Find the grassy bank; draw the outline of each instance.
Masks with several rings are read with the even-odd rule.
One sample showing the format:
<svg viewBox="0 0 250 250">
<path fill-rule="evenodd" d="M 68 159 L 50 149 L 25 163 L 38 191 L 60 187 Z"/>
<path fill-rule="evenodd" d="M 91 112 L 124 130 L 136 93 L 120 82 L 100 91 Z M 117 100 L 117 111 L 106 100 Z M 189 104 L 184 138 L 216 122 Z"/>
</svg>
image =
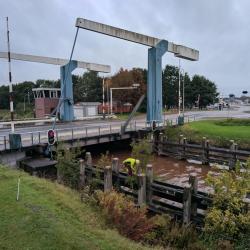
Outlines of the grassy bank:
<svg viewBox="0 0 250 250">
<path fill-rule="evenodd" d="M 0 165 L 0 249 L 54 249 L 137 249 L 148 249 L 119 235 L 117 231 L 106 228 L 103 219 L 95 208 L 85 203 L 80 203 L 79 194 L 63 186 L 45 180 L 32 177 L 22 172 L 6 169 Z M 19 175 L 21 176 L 20 195 L 20 201 L 16 201 L 17 180 Z"/>
<path fill-rule="evenodd" d="M 22 108 L 21 110 L 20 108 L 19 108 L 14 111 L 14 119 L 23 119 L 34 118 L 33 109 L 32 107 L 27 107 L 25 113 Z M 0 121 L 10 121 L 10 112 L 9 110 L 1 109 L 0 110 Z"/>
<path fill-rule="evenodd" d="M 221 146 L 227 146 L 230 144 L 229 140 L 234 140 L 238 143 L 240 147 L 245 148 L 250 148 L 250 119 L 224 119 L 222 120 L 207 120 L 194 122 L 187 124 L 182 127 L 180 132 L 184 134 L 189 140 L 197 141 L 201 141 L 202 137 L 207 137 L 213 144 Z"/>
</svg>

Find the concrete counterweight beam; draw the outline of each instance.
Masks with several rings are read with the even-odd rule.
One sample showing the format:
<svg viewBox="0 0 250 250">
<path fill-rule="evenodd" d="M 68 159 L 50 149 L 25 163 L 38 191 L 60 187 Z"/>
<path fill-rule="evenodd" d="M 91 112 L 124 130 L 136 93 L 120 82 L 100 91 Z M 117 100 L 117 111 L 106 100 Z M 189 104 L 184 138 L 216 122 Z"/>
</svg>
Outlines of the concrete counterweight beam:
<svg viewBox="0 0 250 250">
<path fill-rule="evenodd" d="M 162 39 L 134 32 L 119 28 L 104 24 L 92 21 L 82 18 L 77 18 L 75 26 L 81 28 L 99 33 L 110 36 L 125 40 L 136 43 L 144 45 L 151 47 L 155 47 Z M 195 61 L 199 60 L 199 51 L 185 46 L 176 44 L 172 42 L 168 42 L 168 52 L 173 53 L 177 57 L 183 58 L 188 60 Z"/>
<path fill-rule="evenodd" d="M 59 65 L 60 67 L 61 94 L 61 99 L 63 100 L 62 104 L 60 108 L 60 116 L 61 120 L 66 121 L 71 121 L 74 119 L 73 104 L 74 104 L 73 95 L 72 72 L 77 68 L 87 69 L 93 71 L 107 73 L 111 73 L 111 68 L 109 65 L 105 65 L 81 61 L 73 60 L 69 64 L 69 60 L 65 59 L 49 57 L 40 56 L 23 54 L 14 53 L 10 53 L 10 57 L 12 60 L 16 60 L 48 64 L 55 65 Z M 0 58 L 8 59 L 8 52 L 0 52 Z"/>
<path fill-rule="evenodd" d="M 67 64 L 68 64 L 69 60 L 65 59 L 49 57 L 40 56 L 23 54 L 15 53 L 10 53 L 10 56 L 12 60 L 16 60 L 32 62 L 48 64 L 63 66 Z M 108 73 L 112 72 L 111 71 L 111 67 L 108 65 L 104 65 L 100 64 L 92 63 L 81 61 L 75 61 L 77 65 L 77 68 L 81 68 L 99 72 Z M 0 52 L 0 58 L 7 59 L 8 59 L 8 53 L 6 52 Z"/>
</svg>

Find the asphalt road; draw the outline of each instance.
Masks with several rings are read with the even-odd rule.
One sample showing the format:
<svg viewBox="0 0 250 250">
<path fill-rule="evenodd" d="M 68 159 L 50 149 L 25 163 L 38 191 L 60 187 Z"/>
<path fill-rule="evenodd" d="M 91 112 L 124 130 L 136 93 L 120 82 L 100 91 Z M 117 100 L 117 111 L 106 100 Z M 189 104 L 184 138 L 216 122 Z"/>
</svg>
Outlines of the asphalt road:
<svg viewBox="0 0 250 250">
<path fill-rule="evenodd" d="M 225 118 L 229 117 L 236 118 L 250 118 L 250 106 L 241 106 L 239 107 L 233 107 L 231 110 L 225 109 L 221 111 L 217 110 L 205 111 L 189 111 L 184 114 L 187 116 L 195 116 L 195 120 L 200 120 L 218 118 Z M 83 128 L 87 128 L 85 127 L 92 128 L 97 126 L 120 125 L 125 121 L 109 120 L 98 120 L 78 121 L 66 123 L 60 123 L 56 124 L 56 129 L 63 129 L 80 127 Z M 21 133 L 40 131 L 45 131 L 52 128 L 52 124 L 42 125 L 30 126 L 26 125 L 25 127 L 17 127 L 14 132 Z M 139 116 L 134 118 L 138 124 L 142 124 L 146 122 L 146 116 Z M 164 120 L 169 119 L 176 119 L 178 116 L 178 114 L 164 114 Z M 0 136 L 8 135 L 10 131 L 10 128 L 2 128 L 0 131 Z"/>
</svg>

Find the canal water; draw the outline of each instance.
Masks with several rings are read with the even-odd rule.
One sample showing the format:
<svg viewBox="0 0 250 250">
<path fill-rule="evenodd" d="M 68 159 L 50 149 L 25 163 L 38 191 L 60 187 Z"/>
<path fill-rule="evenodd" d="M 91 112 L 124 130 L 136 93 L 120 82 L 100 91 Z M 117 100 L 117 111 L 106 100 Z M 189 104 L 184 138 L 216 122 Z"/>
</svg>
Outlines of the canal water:
<svg viewBox="0 0 250 250">
<path fill-rule="evenodd" d="M 154 154 L 150 163 L 154 166 L 153 167 L 154 175 L 159 179 L 167 182 L 173 184 L 182 186 L 188 182 L 189 177 L 190 173 L 196 173 L 198 178 L 198 188 L 207 191 L 211 190 L 205 185 L 205 179 L 209 171 L 212 171 L 211 166 L 203 165 L 193 162 L 178 160 L 172 157 L 160 156 Z M 100 154 L 108 151 L 109 153 L 110 161 L 114 157 L 120 158 L 119 159 L 120 164 L 122 164 L 122 161 L 131 156 L 131 148 L 127 142 L 122 144 L 112 144 L 111 146 L 103 145 L 99 147 L 88 148 L 87 150 L 92 153 L 93 163 L 96 164 L 100 158 Z M 213 173 L 216 174 L 216 173 L 213 169 Z"/>
</svg>

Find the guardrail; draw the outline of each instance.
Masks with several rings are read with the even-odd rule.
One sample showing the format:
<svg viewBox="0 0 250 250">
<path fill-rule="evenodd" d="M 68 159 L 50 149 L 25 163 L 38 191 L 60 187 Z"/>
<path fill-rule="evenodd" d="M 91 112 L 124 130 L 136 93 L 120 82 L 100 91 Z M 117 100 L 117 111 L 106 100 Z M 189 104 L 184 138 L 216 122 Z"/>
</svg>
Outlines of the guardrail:
<svg viewBox="0 0 250 250">
<path fill-rule="evenodd" d="M 109 134 L 120 133 L 122 128 L 123 123 L 117 123 L 119 124 L 112 123 L 112 124 L 96 126 L 86 127 L 75 127 L 59 129 L 55 129 L 56 142 L 71 140 L 75 140 L 83 138 L 88 138 L 94 136 L 99 136 Z M 28 147 L 45 143 L 47 143 L 48 139 L 47 134 L 47 130 L 43 130 L 39 131 L 23 132 L 19 133 L 21 137 L 21 143 L 22 147 Z M 150 126 L 147 122 L 135 121 L 130 122 L 125 132 L 133 131 L 137 131 L 144 128 L 149 128 Z M 0 151 L 10 150 L 9 139 L 9 135 L 0 135 Z M 178 119 L 166 119 L 161 123 L 157 123 L 156 126 L 164 126 L 168 125 L 173 126 L 178 124 Z M 195 120 L 195 116 L 185 116 L 185 122 L 190 122 Z"/>
</svg>

